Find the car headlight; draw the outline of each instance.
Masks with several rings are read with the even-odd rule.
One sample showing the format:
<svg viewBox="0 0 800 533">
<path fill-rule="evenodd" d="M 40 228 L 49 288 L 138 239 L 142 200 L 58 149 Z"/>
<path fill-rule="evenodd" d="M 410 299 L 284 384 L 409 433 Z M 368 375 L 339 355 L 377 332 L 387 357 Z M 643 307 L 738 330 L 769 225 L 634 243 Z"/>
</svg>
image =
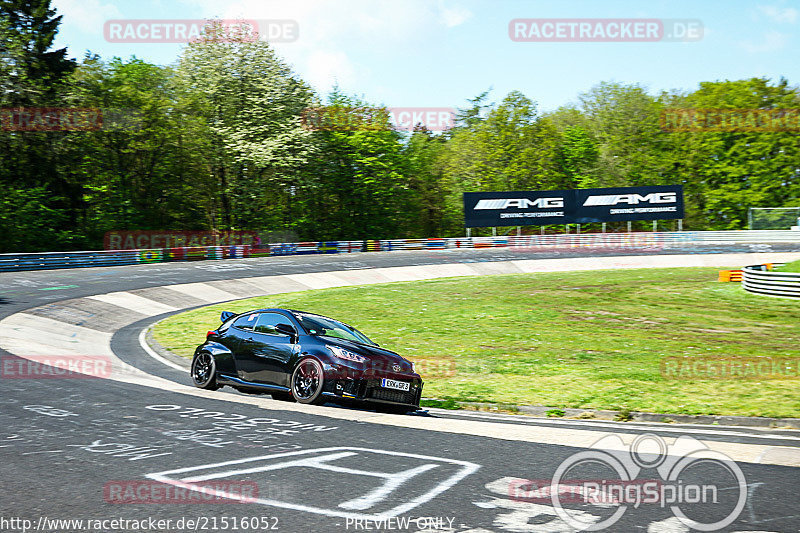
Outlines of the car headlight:
<svg viewBox="0 0 800 533">
<path fill-rule="evenodd" d="M 325 346 L 338 358 L 359 363 L 363 363 L 367 361 L 367 358 L 337 346 L 329 345 Z"/>
</svg>

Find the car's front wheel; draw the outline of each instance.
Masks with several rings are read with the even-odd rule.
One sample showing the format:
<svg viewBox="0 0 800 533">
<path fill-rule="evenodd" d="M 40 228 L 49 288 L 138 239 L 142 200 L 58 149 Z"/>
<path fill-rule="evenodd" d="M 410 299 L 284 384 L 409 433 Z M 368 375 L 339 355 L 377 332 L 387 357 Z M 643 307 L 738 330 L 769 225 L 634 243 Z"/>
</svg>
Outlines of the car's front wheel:
<svg viewBox="0 0 800 533">
<path fill-rule="evenodd" d="M 322 395 L 324 382 L 324 372 L 320 362 L 312 358 L 302 359 L 293 372 L 291 383 L 292 387 L 292 395 L 297 402 L 304 404 L 320 404 L 325 402 Z"/>
<path fill-rule="evenodd" d="M 210 390 L 216 390 L 220 388 L 216 379 L 216 366 L 214 358 L 207 352 L 201 352 L 194 357 L 191 367 L 191 375 L 194 385 L 199 388 Z"/>
</svg>

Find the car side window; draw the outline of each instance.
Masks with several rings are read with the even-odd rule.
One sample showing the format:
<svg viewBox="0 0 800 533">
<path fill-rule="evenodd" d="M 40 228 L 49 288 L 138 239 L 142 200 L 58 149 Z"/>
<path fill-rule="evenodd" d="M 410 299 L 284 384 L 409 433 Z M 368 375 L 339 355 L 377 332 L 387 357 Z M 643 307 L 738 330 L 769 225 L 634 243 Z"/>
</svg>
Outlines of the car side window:
<svg viewBox="0 0 800 533">
<path fill-rule="evenodd" d="M 261 313 L 258 318 L 255 328 L 255 332 L 265 334 L 286 336 L 285 334 L 277 332 L 276 328 L 277 324 L 290 322 L 288 318 L 281 314 L 275 313 Z"/>
<path fill-rule="evenodd" d="M 239 329 L 249 331 L 253 331 L 255 327 L 259 313 L 250 313 L 252 314 L 245 315 L 239 318 L 234 322 L 233 326 Z"/>
</svg>

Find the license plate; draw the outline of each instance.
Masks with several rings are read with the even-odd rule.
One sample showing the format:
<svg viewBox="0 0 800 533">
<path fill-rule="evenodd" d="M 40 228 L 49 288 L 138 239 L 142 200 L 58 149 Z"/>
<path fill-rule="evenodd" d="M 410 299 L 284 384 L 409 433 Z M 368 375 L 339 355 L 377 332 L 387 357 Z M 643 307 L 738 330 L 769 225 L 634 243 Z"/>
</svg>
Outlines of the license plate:
<svg viewBox="0 0 800 533">
<path fill-rule="evenodd" d="M 410 383 L 406 382 L 398 381 L 384 378 L 382 381 L 381 386 L 385 388 L 404 391 L 410 391 Z"/>
</svg>

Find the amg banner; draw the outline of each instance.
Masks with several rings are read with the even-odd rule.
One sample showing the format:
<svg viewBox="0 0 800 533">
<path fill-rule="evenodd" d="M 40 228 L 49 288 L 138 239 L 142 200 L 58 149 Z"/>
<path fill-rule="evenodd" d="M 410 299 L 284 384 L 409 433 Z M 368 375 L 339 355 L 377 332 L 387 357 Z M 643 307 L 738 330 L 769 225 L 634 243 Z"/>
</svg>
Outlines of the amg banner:
<svg viewBox="0 0 800 533">
<path fill-rule="evenodd" d="M 680 219 L 684 217 L 683 191 L 681 185 L 668 186 L 656 186 L 545 191 L 483 192 L 464 193 L 465 227 L 485 227 L 531 225 L 547 225 L 642 220 Z"/>
</svg>

